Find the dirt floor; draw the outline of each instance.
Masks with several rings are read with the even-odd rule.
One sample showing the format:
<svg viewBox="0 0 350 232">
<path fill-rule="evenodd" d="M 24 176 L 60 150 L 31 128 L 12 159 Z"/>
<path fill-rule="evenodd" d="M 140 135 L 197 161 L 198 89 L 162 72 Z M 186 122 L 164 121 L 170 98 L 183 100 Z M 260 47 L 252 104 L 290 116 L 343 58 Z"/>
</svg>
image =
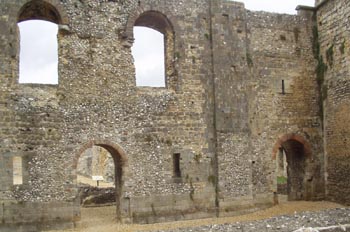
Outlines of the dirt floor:
<svg viewBox="0 0 350 232">
<path fill-rule="evenodd" d="M 59 232 L 126 232 L 143 231 L 162 230 L 179 228 L 194 227 L 205 225 L 230 223 L 252 221 L 265 219 L 276 216 L 293 214 L 297 212 L 312 211 L 318 211 L 326 209 L 338 208 L 343 206 L 335 203 L 327 202 L 311 202 L 299 201 L 297 202 L 289 202 L 272 207 L 268 209 L 244 215 L 232 217 L 218 218 L 202 219 L 198 220 L 182 221 L 163 223 L 143 225 L 127 225 L 117 224 L 114 219 L 115 211 L 115 207 L 111 206 L 106 207 L 88 208 L 82 208 L 82 219 L 78 224 L 77 228 L 69 230 L 62 230 Z"/>
</svg>

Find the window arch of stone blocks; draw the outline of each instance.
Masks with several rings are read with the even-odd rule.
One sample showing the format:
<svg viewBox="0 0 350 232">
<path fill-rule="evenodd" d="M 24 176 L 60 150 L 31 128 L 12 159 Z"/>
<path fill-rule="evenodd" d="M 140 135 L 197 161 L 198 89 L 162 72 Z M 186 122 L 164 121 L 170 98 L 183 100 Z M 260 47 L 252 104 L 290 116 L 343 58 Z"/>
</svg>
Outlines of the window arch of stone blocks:
<svg viewBox="0 0 350 232">
<path fill-rule="evenodd" d="M 27 1 L 18 12 L 18 22 L 22 22 L 28 20 L 45 20 L 53 23 L 60 24 L 68 24 L 68 18 L 58 0 L 30 0 L 32 1 Z"/>
<path fill-rule="evenodd" d="M 282 144 L 289 140 L 294 140 L 298 142 L 304 146 L 304 153 L 308 158 L 312 158 L 311 147 L 308 141 L 303 138 L 302 136 L 295 134 L 287 134 L 282 136 L 281 136 L 275 144 L 272 150 L 272 159 L 275 160 L 279 149 L 282 147 Z"/>
<path fill-rule="evenodd" d="M 177 85 L 177 73 L 175 67 L 175 63 L 177 58 L 175 55 L 175 32 L 173 24 L 166 15 L 159 11 L 153 10 L 147 10 L 139 8 L 138 7 L 137 11 L 130 15 L 123 37 L 126 40 L 131 44 L 132 44 L 134 40 L 133 31 L 133 26 L 138 26 L 147 27 L 156 30 L 164 35 L 164 48 L 165 70 L 165 84 L 168 89 L 176 89 Z"/>
</svg>

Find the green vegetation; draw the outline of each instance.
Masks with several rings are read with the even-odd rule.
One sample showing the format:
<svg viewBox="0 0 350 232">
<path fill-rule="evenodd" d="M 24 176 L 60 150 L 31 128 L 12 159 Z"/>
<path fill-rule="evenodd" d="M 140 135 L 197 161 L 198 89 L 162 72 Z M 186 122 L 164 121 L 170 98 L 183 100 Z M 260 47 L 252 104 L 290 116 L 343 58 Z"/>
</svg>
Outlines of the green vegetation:
<svg viewBox="0 0 350 232">
<path fill-rule="evenodd" d="M 320 116 L 322 123 L 323 121 L 323 117 L 324 113 L 323 102 L 326 100 L 327 96 L 327 87 L 324 82 L 325 82 L 325 74 L 328 68 L 326 64 L 324 63 L 322 55 L 320 53 L 320 47 L 318 34 L 318 30 L 317 26 L 313 26 L 313 54 L 315 59 L 317 60 L 316 73 L 317 82 L 319 87 L 320 101 L 319 100 Z M 333 65 L 333 45 L 327 50 L 326 55 L 327 60 L 330 65 Z"/>
<path fill-rule="evenodd" d="M 153 141 L 153 137 L 151 135 L 147 134 L 145 138 L 145 142 L 148 142 L 149 143 Z"/>
<path fill-rule="evenodd" d="M 210 175 L 209 177 L 208 175 L 208 182 L 212 183 L 214 187 L 216 183 L 216 177 L 214 175 Z"/>
<path fill-rule="evenodd" d="M 328 94 L 328 90 L 327 85 L 323 85 L 322 88 L 322 101 L 325 101 L 327 98 Z"/>
<path fill-rule="evenodd" d="M 253 61 L 250 54 L 247 52 L 246 54 L 246 58 L 248 66 L 251 67 L 253 66 Z"/>
<path fill-rule="evenodd" d="M 166 139 L 165 142 L 168 146 L 171 146 L 172 144 L 172 140 L 168 139 Z"/>
<path fill-rule="evenodd" d="M 317 26 L 314 26 L 312 32 L 313 30 L 313 54 L 315 59 L 318 59 L 320 54 L 320 46 L 318 36 L 318 30 Z"/>
<path fill-rule="evenodd" d="M 175 52 L 175 58 L 178 59 L 180 58 L 180 53 L 179 52 Z"/>
<path fill-rule="evenodd" d="M 192 183 L 192 179 L 190 179 L 190 197 L 191 201 L 194 201 L 194 194 L 195 190 Z"/>
<path fill-rule="evenodd" d="M 339 50 L 343 56 L 345 53 L 345 40 L 343 40 L 343 41 L 339 49 Z"/>
<path fill-rule="evenodd" d="M 199 153 L 194 155 L 194 160 L 198 163 L 199 163 L 202 157 L 202 154 Z"/>
<path fill-rule="evenodd" d="M 282 176 L 278 176 L 277 179 L 277 184 L 287 184 L 287 177 Z"/>
<path fill-rule="evenodd" d="M 295 27 L 293 31 L 294 32 L 295 42 L 298 42 L 299 40 L 300 29 L 296 27 Z"/>
<path fill-rule="evenodd" d="M 319 86 L 322 86 L 324 82 L 324 80 L 325 72 L 326 72 L 328 68 L 326 64 L 323 61 L 323 57 L 321 56 L 319 56 L 317 65 L 316 70 L 317 82 Z"/>
<path fill-rule="evenodd" d="M 326 53 L 326 57 L 327 61 L 331 68 L 333 66 L 334 60 L 334 54 L 333 47 L 334 49 L 334 44 L 333 44 L 327 49 Z"/>
</svg>

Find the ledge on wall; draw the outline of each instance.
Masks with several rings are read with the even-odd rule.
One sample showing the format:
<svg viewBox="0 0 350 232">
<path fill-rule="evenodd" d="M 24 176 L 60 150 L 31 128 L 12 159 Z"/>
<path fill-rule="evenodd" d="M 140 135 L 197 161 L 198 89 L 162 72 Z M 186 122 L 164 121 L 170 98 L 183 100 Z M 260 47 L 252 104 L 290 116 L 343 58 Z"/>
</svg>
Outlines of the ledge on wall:
<svg viewBox="0 0 350 232">
<path fill-rule="evenodd" d="M 297 11 L 303 10 L 308 11 L 315 11 L 319 10 L 320 6 L 321 7 L 328 2 L 330 1 L 328 0 L 321 0 L 315 7 L 302 5 L 298 5 L 296 8 Z"/>
<path fill-rule="evenodd" d="M 315 11 L 318 9 L 315 7 L 302 5 L 298 5 L 296 8 L 297 11 L 303 10 L 308 11 Z"/>
<path fill-rule="evenodd" d="M 297 11 L 299 16 L 303 16 L 307 18 L 311 19 L 314 14 L 317 10 L 317 8 L 315 7 L 309 6 L 299 5 L 296 7 L 296 11 Z"/>
</svg>

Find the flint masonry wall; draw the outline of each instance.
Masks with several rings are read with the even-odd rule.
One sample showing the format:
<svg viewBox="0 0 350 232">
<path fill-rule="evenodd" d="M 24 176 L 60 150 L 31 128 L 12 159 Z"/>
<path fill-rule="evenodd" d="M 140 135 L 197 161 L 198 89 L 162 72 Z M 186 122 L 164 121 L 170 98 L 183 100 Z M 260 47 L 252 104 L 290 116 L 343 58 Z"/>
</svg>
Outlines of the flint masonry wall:
<svg viewBox="0 0 350 232">
<path fill-rule="evenodd" d="M 350 13 L 349 7 L 350 3 L 347 1 L 323 1 L 317 12 L 319 47 L 320 47 L 318 56 L 319 62 L 317 71 L 319 74 L 319 80 L 322 87 L 324 114 L 324 131 L 326 163 L 326 177 L 327 195 L 328 199 L 340 202 L 350 203 L 350 197 L 349 167 L 350 163 L 349 158 L 350 154 L 349 151 L 350 145 L 349 136 L 350 126 L 349 115 L 350 111 L 349 102 L 350 95 L 349 62 L 350 47 L 349 32 L 349 24 L 348 20 Z"/>
<path fill-rule="evenodd" d="M 165 1 L 161 0 L 119 1 L 66 0 L 32 1 L 1 1 L 0 29 L 5 32 L 1 35 L 0 105 L 1 139 L 0 143 L 1 161 L 0 214 L 2 221 L 0 227 L 11 231 L 24 229 L 25 231 L 70 226 L 81 217 L 76 178 L 77 159 L 86 149 L 94 145 L 107 149 L 114 158 L 116 173 L 117 218 L 125 222 L 149 223 L 163 221 L 230 215 L 273 205 L 277 187 L 275 170 L 277 150 L 286 142 L 293 140 L 302 144 L 305 159 L 301 199 L 323 199 L 324 185 L 323 181 L 324 165 L 319 89 L 315 72 L 316 60 L 313 55 L 312 12 L 304 11 L 298 16 L 283 15 L 246 11 L 242 3 L 223 1 Z M 54 86 L 26 84 L 18 84 L 19 37 L 16 23 L 20 20 L 35 18 L 37 13 L 59 24 L 59 84 Z M 162 31 L 171 45 L 167 50 L 167 88 L 136 87 L 133 60 L 130 49 L 133 41 L 132 27 L 136 24 L 152 27 Z M 13 185 L 12 159 L 16 156 L 22 157 L 23 171 L 23 185 Z M 180 154 L 180 177 L 175 177 L 173 154 Z M 36 4 L 46 7 L 30 8 Z M 282 79 L 285 86 L 282 94 Z M 34 9 L 48 9 L 42 12 Z"/>
<path fill-rule="evenodd" d="M 209 41 L 205 36 L 208 30 L 208 5 L 206 1 L 180 2 L 161 2 L 143 1 L 139 5 L 133 1 L 120 3 L 105 1 L 72 1 L 66 2 L 50 1 L 66 18 L 57 21 L 68 26 L 61 26 L 58 38 L 59 44 L 59 85 L 55 86 L 18 84 L 18 40 L 17 23 L 21 8 L 27 1 L 3 3 L 3 27 L 11 31 L 5 35 L 7 41 L 2 48 L 7 49 L 11 43 L 14 51 L 3 59 L 11 61 L 12 65 L 2 79 L 4 110 L 8 116 L 8 124 L 2 123 L 3 131 L 9 131 L 1 146 L 5 166 L 2 196 L 3 208 L 2 224 L 10 230 L 23 223 L 44 229 L 58 223 L 70 223 L 79 219 L 80 213 L 77 196 L 76 175 L 76 165 L 78 157 L 88 146 L 99 145 L 108 149 L 112 154 L 118 167 L 117 200 L 118 215 L 123 221 L 148 223 L 159 221 L 213 216 L 215 211 L 215 193 L 213 185 L 208 181 L 208 177 L 213 175 L 211 166 L 212 154 L 208 151 L 207 124 L 210 119 L 204 113 L 210 106 L 206 101 L 205 85 L 210 74 L 210 56 Z M 177 39 L 171 61 L 176 69 L 176 83 L 169 88 L 136 88 L 134 67 L 130 47 L 133 35 L 124 35 L 129 21 L 150 10 L 160 12 L 172 22 Z M 12 186 L 12 169 L 11 164 L 13 156 L 23 156 L 24 182 L 21 186 Z M 173 153 L 181 153 L 181 178 L 173 178 Z M 25 219 L 18 213 L 30 211 Z M 193 55 L 199 58 L 194 65 Z"/>
<path fill-rule="evenodd" d="M 276 191 L 275 179 L 272 183 L 270 178 L 274 176 L 275 162 L 271 162 L 270 152 L 272 147 L 272 160 L 274 160 L 276 153 L 275 147 L 292 135 L 304 139 L 305 172 L 304 181 L 304 199 L 315 199 L 323 197 L 323 151 L 320 141 L 322 137 L 320 127 L 321 123 L 320 116 L 318 90 L 314 73 L 314 59 L 311 52 L 312 48 L 311 42 L 313 38 L 311 34 L 312 22 L 312 13 L 300 9 L 299 16 L 276 15 L 270 14 L 263 15 L 254 13 L 248 14 L 249 18 L 248 22 L 250 45 L 247 56 L 251 56 L 252 83 L 250 87 L 251 101 L 249 105 L 249 118 L 251 125 L 252 143 L 254 148 L 254 152 L 251 159 L 253 172 L 253 194 L 259 195 L 270 190 Z M 307 146 L 310 146 L 310 155 L 306 154 Z"/>
<path fill-rule="evenodd" d="M 305 146 L 310 143 L 310 154 L 305 160 L 304 191 L 302 199 L 320 199 L 324 198 L 323 163 L 323 149 L 320 143 L 322 137 L 318 90 L 314 68 L 315 62 L 312 53 L 312 12 L 301 10 L 299 16 L 245 11 L 243 4 L 225 1 L 213 5 L 213 50 L 215 85 L 217 144 L 219 191 L 218 197 L 221 215 L 231 215 L 241 210 L 249 210 L 253 207 L 262 207 L 273 204 L 273 192 L 277 193 L 276 174 L 276 148 L 281 146 L 282 142 L 294 136 L 305 138 Z M 282 93 L 282 80 L 285 88 Z"/>
</svg>

